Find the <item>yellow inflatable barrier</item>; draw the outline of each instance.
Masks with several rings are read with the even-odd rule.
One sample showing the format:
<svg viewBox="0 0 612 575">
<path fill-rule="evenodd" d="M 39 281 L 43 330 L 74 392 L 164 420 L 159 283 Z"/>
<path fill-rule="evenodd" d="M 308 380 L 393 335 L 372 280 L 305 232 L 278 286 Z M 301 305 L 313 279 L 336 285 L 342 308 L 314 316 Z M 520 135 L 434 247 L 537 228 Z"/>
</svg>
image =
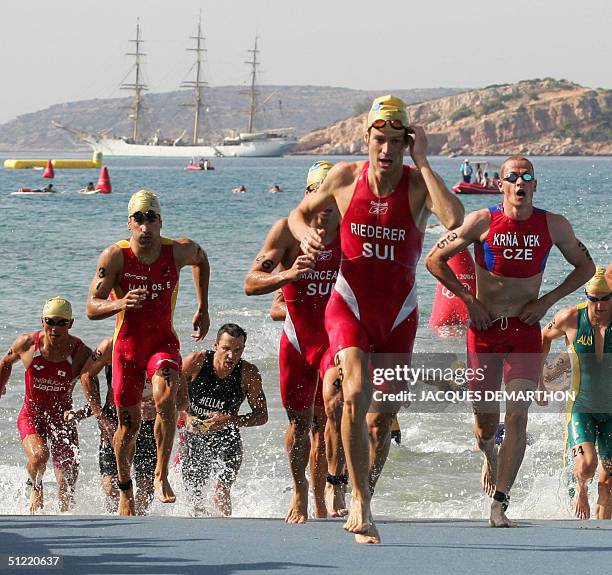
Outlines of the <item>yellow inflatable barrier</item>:
<svg viewBox="0 0 612 575">
<path fill-rule="evenodd" d="M 94 152 L 91 160 L 69 159 L 60 159 L 50 160 L 54 169 L 77 169 L 100 168 L 102 165 L 102 152 Z M 17 160 L 5 160 L 4 165 L 4 169 L 20 169 L 45 168 L 49 160 L 25 159 Z"/>
</svg>

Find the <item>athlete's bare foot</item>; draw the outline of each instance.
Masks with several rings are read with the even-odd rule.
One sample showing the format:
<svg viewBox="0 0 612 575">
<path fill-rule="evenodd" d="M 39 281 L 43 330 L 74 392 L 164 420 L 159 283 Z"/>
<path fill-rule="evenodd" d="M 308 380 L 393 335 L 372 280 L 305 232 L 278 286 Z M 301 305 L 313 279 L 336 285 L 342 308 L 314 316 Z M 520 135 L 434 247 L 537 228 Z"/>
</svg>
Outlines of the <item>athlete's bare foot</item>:
<svg viewBox="0 0 612 575">
<path fill-rule="evenodd" d="M 608 520 L 612 519 L 612 506 L 602 505 L 598 503 L 596 506 L 596 518 L 600 520 Z"/>
<path fill-rule="evenodd" d="M 136 516 L 135 506 L 135 502 L 134 498 L 133 489 L 127 490 L 121 490 L 119 494 L 118 514 L 121 516 Z"/>
<path fill-rule="evenodd" d="M 588 497 L 588 492 L 586 484 L 583 482 L 578 481 L 575 496 L 573 500 L 573 505 L 575 517 L 582 520 L 590 519 L 590 507 Z"/>
<path fill-rule="evenodd" d="M 346 506 L 344 488 L 342 485 L 334 485 L 327 483 L 325 487 L 325 497 L 327 509 L 330 517 L 345 517 L 348 513 Z"/>
<path fill-rule="evenodd" d="M 157 496 L 160 502 L 165 503 L 173 503 L 176 501 L 176 497 L 168 481 L 167 477 L 161 478 L 154 478 L 154 489 Z"/>
<path fill-rule="evenodd" d="M 304 481 L 298 488 L 294 487 L 293 493 L 287 514 L 285 518 L 285 523 L 296 524 L 302 524 L 307 521 L 308 513 L 308 483 Z"/>
<path fill-rule="evenodd" d="M 377 544 L 381 542 L 381 538 L 373 520 L 370 509 L 369 504 L 362 503 L 354 497 L 351 503 L 351 508 L 346 521 L 343 527 L 345 530 L 355 534 L 355 542 L 362 544 Z"/>
<path fill-rule="evenodd" d="M 482 469 L 481 484 L 484 491 L 490 498 L 494 496 L 496 489 L 495 482 L 496 484 L 497 466 L 497 458 L 495 454 L 489 457 L 485 454 Z"/>
<path fill-rule="evenodd" d="M 509 520 L 506 515 L 502 503 L 494 500 L 491 504 L 491 508 L 489 522 L 489 526 L 499 528 L 503 528 L 516 527 L 516 524 Z"/>
<path fill-rule="evenodd" d="M 36 488 L 32 487 L 30 488 L 29 509 L 30 514 L 35 514 L 38 510 L 42 510 L 44 505 L 43 490 L 42 482 Z"/>
</svg>

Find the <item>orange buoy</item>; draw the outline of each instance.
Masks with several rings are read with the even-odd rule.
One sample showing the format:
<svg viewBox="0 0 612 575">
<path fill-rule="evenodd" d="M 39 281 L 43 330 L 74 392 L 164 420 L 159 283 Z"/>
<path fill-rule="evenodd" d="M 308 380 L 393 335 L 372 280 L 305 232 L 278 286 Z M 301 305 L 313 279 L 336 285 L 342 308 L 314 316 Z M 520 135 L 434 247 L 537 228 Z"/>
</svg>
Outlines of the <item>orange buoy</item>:
<svg viewBox="0 0 612 575">
<path fill-rule="evenodd" d="M 111 193 L 112 187 L 110 179 L 107 168 L 105 166 L 101 168 L 100 176 L 95 187 L 99 191 L 106 194 Z"/>
<path fill-rule="evenodd" d="M 430 328 L 439 328 L 444 326 L 459 325 L 466 325 L 468 321 L 469 317 L 467 309 L 464 303 L 442 284 L 438 282 L 429 323 Z M 458 279 L 470 293 L 475 295 L 476 291 L 475 265 L 472 257 L 468 249 L 464 249 L 448 260 L 448 264 Z"/>
<path fill-rule="evenodd" d="M 52 162 L 51 160 L 48 160 L 42 176 L 43 178 L 52 179 L 54 178 L 54 171 L 53 167 Z"/>
</svg>

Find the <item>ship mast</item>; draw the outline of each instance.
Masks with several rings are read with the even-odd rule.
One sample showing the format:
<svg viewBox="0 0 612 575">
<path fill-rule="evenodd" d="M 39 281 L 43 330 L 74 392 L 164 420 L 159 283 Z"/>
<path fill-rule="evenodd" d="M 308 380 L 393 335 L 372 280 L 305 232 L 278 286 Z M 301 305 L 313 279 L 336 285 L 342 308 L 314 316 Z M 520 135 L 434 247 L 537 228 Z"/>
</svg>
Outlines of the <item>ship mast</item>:
<svg viewBox="0 0 612 575">
<path fill-rule="evenodd" d="M 140 36 L 140 26 L 138 17 L 136 31 L 136 39 L 129 41 L 135 43 L 135 52 L 131 53 L 126 53 L 126 55 L 135 57 L 135 81 L 132 83 L 125 83 L 121 84 L 120 89 L 134 91 L 132 119 L 133 121 L 133 141 L 137 144 L 139 136 L 139 124 L 142 107 L 142 94 L 149 89 L 143 82 L 143 76 L 141 68 L 142 65 L 141 58 L 146 55 L 141 50 L 141 46 L 143 42 Z"/>
<path fill-rule="evenodd" d="M 182 82 L 181 87 L 193 88 L 194 92 L 194 100 L 193 104 L 186 104 L 194 107 L 194 117 L 193 140 L 194 145 L 198 145 L 198 134 L 200 119 L 200 114 L 202 103 L 201 88 L 207 84 L 202 81 L 202 64 L 204 60 L 203 56 L 206 52 L 204 45 L 204 38 L 201 31 L 201 11 L 196 36 L 191 36 L 190 39 L 196 40 L 196 47 L 186 49 L 190 51 L 196 52 L 196 64 L 195 62 L 196 73 L 195 80 Z"/>
<path fill-rule="evenodd" d="M 257 60 L 257 55 L 260 51 L 257 49 L 258 41 L 258 37 L 256 36 L 253 50 L 248 50 L 252 55 L 252 59 L 244 63 L 251 65 L 251 80 L 249 94 L 249 118 L 247 130 L 248 134 L 253 132 L 254 117 L 257 106 L 257 96 L 260 94 L 256 87 L 257 66 L 259 66 L 259 62 Z"/>
</svg>

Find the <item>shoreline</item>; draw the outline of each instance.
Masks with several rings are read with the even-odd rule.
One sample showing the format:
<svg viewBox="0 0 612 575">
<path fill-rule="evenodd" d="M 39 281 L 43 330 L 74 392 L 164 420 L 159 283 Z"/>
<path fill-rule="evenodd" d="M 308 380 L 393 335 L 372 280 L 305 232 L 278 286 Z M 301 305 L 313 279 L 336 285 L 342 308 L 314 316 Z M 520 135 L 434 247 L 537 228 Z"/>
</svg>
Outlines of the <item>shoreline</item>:
<svg viewBox="0 0 612 575">
<path fill-rule="evenodd" d="M 227 574 L 245 571 L 251 574 L 289 570 L 293 574 L 321 572 L 340 573 L 386 573 L 399 572 L 448 574 L 450 564 L 455 572 L 513 574 L 537 568 L 539 574 L 567 573 L 571 570 L 605 573 L 612 559 L 611 523 L 603 521 L 518 521 L 520 527 L 512 529 L 491 529 L 485 521 L 424 519 L 411 521 L 377 520 L 383 540 L 381 545 L 369 546 L 354 544 L 353 536 L 341 530 L 342 520 L 312 520 L 303 525 L 287 525 L 279 519 L 141 517 L 35 516 L 0 516 L 0 525 L 3 535 L 0 545 L 0 569 L 7 567 L 7 556 L 59 556 L 64 565 L 55 569 L 75 573 L 174 573 L 189 574 L 204 573 Z M 34 570 L 47 573 L 50 566 Z"/>
</svg>

